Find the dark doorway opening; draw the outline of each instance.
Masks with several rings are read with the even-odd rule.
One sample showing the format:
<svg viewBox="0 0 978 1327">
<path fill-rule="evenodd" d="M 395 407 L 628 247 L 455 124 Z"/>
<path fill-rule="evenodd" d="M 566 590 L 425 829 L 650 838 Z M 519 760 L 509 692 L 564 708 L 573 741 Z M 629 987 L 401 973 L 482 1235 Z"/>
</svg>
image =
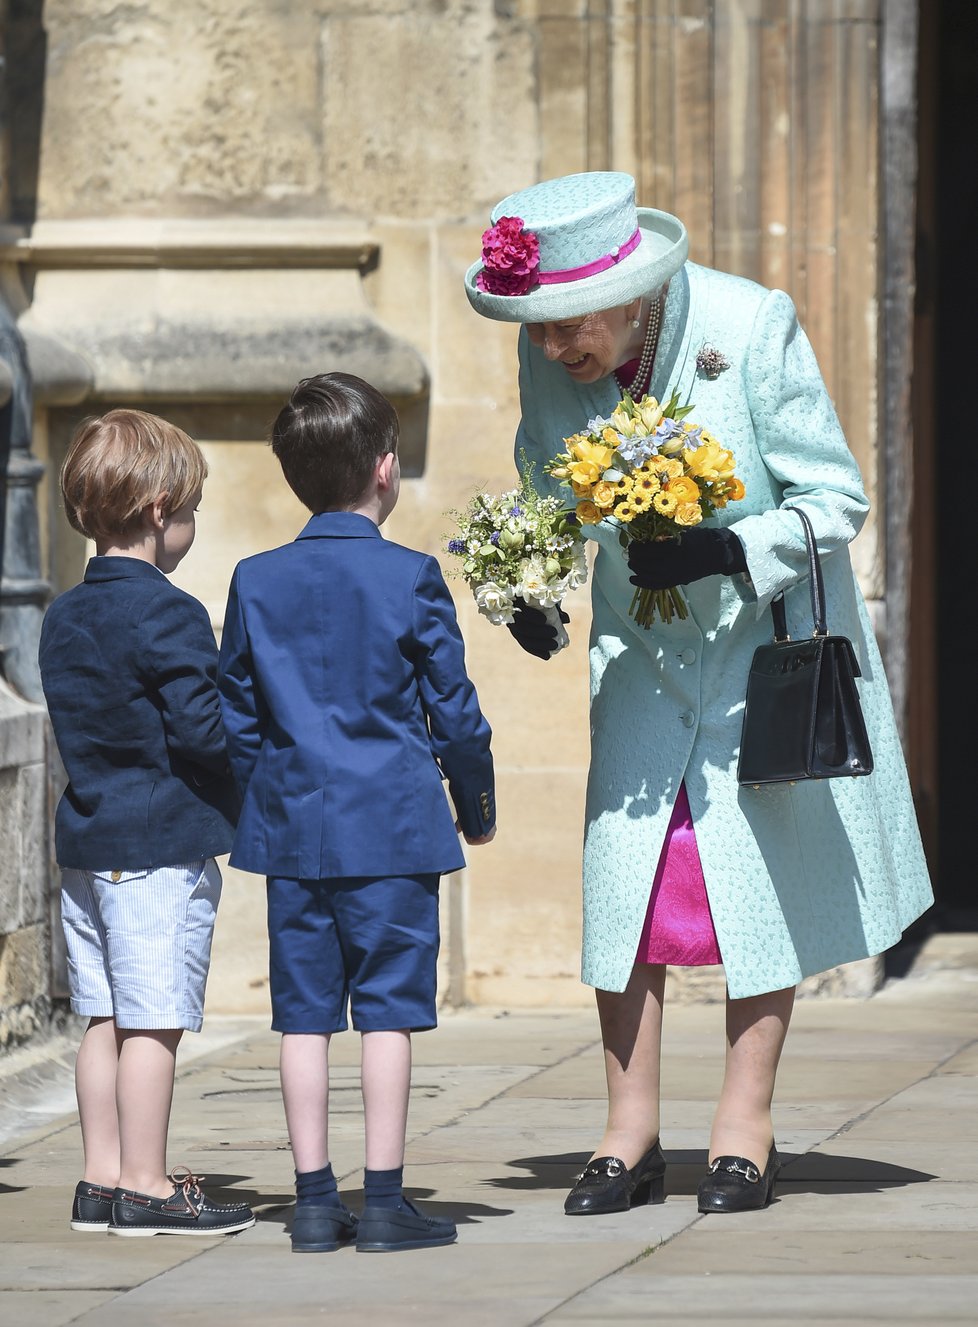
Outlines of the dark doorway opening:
<svg viewBox="0 0 978 1327">
<path fill-rule="evenodd" d="M 936 905 L 929 919 L 932 930 L 978 930 L 978 871 L 974 846 L 975 805 L 976 661 L 973 620 L 978 589 L 978 507 L 966 459 L 975 454 L 978 417 L 975 384 L 978 373 L 978 177 L 973 127 L 978 120 L 978 14 L 973 0 L 927 0 L 920 4 L 919 62 L 918 343 L 915 359 L 915 427 L 919 508 L 914 517 L 915 596 L 934 595 L 933 607 L 922 612 L 919 621 L 932 626 L 933 640 L 921 641 L 916 656 L 925 660 L 912 677 L 917 722 L 911 725 L 919 747 L 932 746 L 930 760 L 918 750 L 910 765 L 929 770 L 921 819 L 934 879 Z M 912 613 L 911 630 L 918 630 L 918 613 Z"/>
</svg>

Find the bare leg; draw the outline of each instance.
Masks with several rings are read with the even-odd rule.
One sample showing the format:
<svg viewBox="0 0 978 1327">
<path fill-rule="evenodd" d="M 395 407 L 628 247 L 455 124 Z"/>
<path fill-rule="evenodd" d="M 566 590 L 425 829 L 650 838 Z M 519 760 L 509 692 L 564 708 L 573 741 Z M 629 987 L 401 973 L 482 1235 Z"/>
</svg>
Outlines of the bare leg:
<svg viewBox="0 0 978 1327">
<path fill-rule="evenodd" d="M 305 1173 L 322 1169 L 329 1161 L 328 1134 L 329 1071 L 328 1056 L 330 1038 L 329 1034 L 283 1034 L 280 1057 L 280 1072 L 286 1118 L 296 1172 Z"/>
<path fill-rule="evenodd" d="M 176 1051 L 182 1035 L 183 1029 L 149 1030 L 118 1029 L 119 1059 L 116 1080 L 116 1107 L 118 1114 L 120 1145 L 119 1186 L 156 1197 L 170 1197 L 174 1185 L 167 1179 L 166 1146 L 175 1070 Z"/>
<path fill-rule="evenodd" d="M 594 1156 L 616 1156 L 631 1170 L 658 1137 L 662 1008 L 665 979 L 665 965 L 638 965 L 634 966 L 625 992 L 619 993 L 596 990 L 596 997 L 603 1042 L 608 1094 L 608 1114 L 606 1130 Z"/>
<path fill-rule="evenodd" d="M 118 1186 L 120 1171 L 119 1123 L 116 1106 L 116 1082 L 119 1052 L 116 1027 L 112 1018 L 92 1018 L 81 1041 L 75 1062 L 75 1084 L 84 1153 L 84 1180 L 110 1188 Z"/>
<path fill-rule="evenodd" d="M 369 1031 L 362 1034 L 362 1090 L 364 1106 L 366 1148 L 365 1167 L 372 1171 L 395 1170 L 403 1166 L 412 1059 L 410 1031 Z"/>
<path fill-rule="evenodd" d="M 763 1171 L 774 1139 L 771 1108 L 778 1066 L 792 1011 L 795 989 L 791 987 L 757 996 L 734 1000 L 728 998 L 726 1011 L 727 1037 L 725 1076 L 711 1134 L 710 1159 L 725 1155 L 746 1157 Z"/>
</svg>

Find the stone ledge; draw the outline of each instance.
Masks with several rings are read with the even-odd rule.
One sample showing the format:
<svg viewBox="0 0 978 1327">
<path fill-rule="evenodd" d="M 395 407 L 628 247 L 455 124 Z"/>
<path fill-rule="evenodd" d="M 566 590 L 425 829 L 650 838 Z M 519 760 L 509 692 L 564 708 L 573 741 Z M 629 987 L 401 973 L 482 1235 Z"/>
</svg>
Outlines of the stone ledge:
<svg viewBox="0 0 978 1327">
<path fill-rule="evenodd" d="M 133 403 L 158 399 L 223 402 L 283 396 L 301 377 L 328 370 L 343 370 L 366 378 L 391 397 L 410 402 L 428 398 L 429 372 L 417 348 L 380 325 L 365 297 L 362 276 L 377 263 L 380 247 L 359 222 L 247 220 L 207 221 L 49 221 L 36 223 L 29 233 L 0 226 L 0 264 L 18 265 L 33 296 L 20 318 L 41 405 L 66 405 L 98 400 Z"/>
<path fill-rule="evenodd" d="M 358 224 L 288 219 L 152 220 L 126 218 L 36 222 L 30 230 L 0 225 L 0 262 L 20 263 L 37 269 L 146 268 L 346 268 L 366 272 L 376 266 L 381 246 Z"/>
</svg>

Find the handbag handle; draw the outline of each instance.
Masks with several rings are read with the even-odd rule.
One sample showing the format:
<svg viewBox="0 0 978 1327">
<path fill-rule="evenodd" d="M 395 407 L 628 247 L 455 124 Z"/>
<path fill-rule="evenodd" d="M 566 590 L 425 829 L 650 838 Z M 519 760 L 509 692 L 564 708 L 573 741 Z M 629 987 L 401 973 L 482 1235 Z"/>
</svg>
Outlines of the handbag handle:
<svg viewBox="0 0 978 1327">
<path fill-rule="evenodd" d="M 809 518 L 800 508 L 787 507 L 783 509 L 795 512 L 802 522 L 805 536 L 809 565 L 809 576 L 814 636 L 827 636 L 827 628 L 824 604 L 824 588 L 820 561 L 815 542 L 814 534 Z M 787 629 L 784 601 L 784 592 L 780 591 L 773 599 L 771 605 L 772 616 L 774 620 L 774 639 L 779 642 L 789 639 Z"/>
</svg>

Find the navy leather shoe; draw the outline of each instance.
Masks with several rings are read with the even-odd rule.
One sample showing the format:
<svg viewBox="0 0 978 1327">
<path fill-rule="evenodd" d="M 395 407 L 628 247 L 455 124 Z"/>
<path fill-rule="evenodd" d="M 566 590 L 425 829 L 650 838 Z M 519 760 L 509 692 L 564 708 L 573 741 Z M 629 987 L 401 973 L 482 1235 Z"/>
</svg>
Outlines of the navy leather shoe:
<svg viewBox="0 0 978 1327">
<path fill-rule="evenodd" d="M 409 1204 L 402 1208 L 396 1209 L 374 1206 L 365 1208 L 360 1218 L 356 1246 L 358 1252 L 407 1250 L 447 1245 L 455 1242 L 457 1238 L 456 1226 L 451 1221 L 425 1215 Z"/>
<path fill-rule="evenodd" d="M 710 1163 L 709 1173 L 700 1183 L 697 1191 L 698 1209 L 701 1213 L 746 1211 L 762 1209 L 772 1201 L 781 1161 L 773 1144 L 763 1174 L 755 1164 L 743 1157 L 721 1156 Z"/>
<path fill-rule="evenodd" d="M 666 1164 L 658 1139 L 630 1171 L 617 1157 L 598 1157 L 589 1162 L 565 1200 L 564 1211 L 570 1215 L 595 1215 L 622 1212 L 642 1203 L 657 1204 L 664 1202 L 664 1179 Z"/>
<path fill-rule="evenodd" d="M 101 1233 L 106 1231 L 109 1225 L 114 1189 L 84 1181 L 77 1184 L 73 1199 L 70 1226 L 73 1231 Z"/>
<path fill-rule="evenodd" d="M 114 1191 L 108 1233 L 120 1236 L 150 1236 L 161 1234 L 216 1236 L 234 1233 L 253 1226 L 257 1218 L 247 1203 L 219 1204 L 210 1199 L 200 1187 L 199 1178 L 180 1168 L 169 1175 L 175 1191 L 169 1198 L 164 1199 L 119 1188 Z"/>
<path fill-rule="evenodd" d="M 355 1239 L 358 1227 L 358 1218 L 343 1205 L 317 1205 L 310 1203 L 304 1203 L 295 1207 L 291 1235 L 292 1251 L 296 1253 L 334 1251 Z"/>
</svg>

